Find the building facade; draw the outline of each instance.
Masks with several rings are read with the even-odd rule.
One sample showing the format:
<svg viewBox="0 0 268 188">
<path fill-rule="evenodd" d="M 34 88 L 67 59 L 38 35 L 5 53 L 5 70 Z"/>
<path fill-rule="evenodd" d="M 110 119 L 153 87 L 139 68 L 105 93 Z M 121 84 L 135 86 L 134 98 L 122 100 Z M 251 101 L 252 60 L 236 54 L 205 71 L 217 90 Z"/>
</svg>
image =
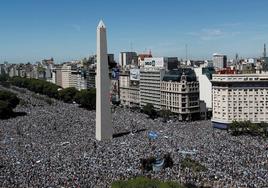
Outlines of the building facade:
<svg viewBox="0 0 268 188">
<path fill-rule="evenodd" d="M 268 122 L 268 74 L 246 74 L 226 75 L 222 75 L 214 74 L 212 81 L 213 107 L 213 119 L 212 117 L 213 126 L 216 127 L 227 128 L 229 124 L 235 121 L 244 121 L 248 120 L 254 123 Z"/>
<path fill-rule="evenodd" d="M 140 105 L 140 90 L 139 86 L 140 78 L 140 70 L 138 69 L 132 69 L 128 70 L 122 70 L 120 74 L 120 81 L 119 79 L 120 85 L 120 100 L 122 105 L 130 107 L 139 107 Z"/>
<path fill-rule="evenodd" d="M 212 94 L 211 96 L 212 90 L 212 82 L 211 84 L 212 74 L 216 73 L 213 67 L 201 67 L 199 68 L 194 68 L 195 73 L 199 82 L 199 91 L 200 95 L 199 96 L 201 101 L 204 101 L 207 109 L 209 110 L 207 111 L 212 111 Z"/>
<path fill-rule="evenodd" d="M 56 70 L 56 84 L 62 87 L 63 88 L 73 87 L 77 87 L 77 75 L 78 73 L 76 69 L 71 65 L 64 64 L 64 65 Z"/>
<path fill-rule="evenodd" d="M 213 54 L 213 65 L 215 69 L 222 69 L 227 67 L 227 57 L 226 55 L 218 54 L 214 53 L 216 54 Z"/>
<path fill-rule="evenodd" d="M 119 79 L 120 87 L 120 101 L 122 105 L 126 106 L 130 106 L 129 97 L 129 86 L 130 80 L 129 80 L 130 78 L 129 71 L 122 71 L 121 70 Z"/>
<path fill-rule="evenodd" d="M 194 71 L 189 68 L 187 69 L 183 69 L 173 70 L 166 73 L 161 84 L 160 90 L 161 94 L 161 109 L 167 109 L 174 113 L 178 114 L 179 120 L 185 121 L 186 120 L 192 120 L 197 119 L 200 117 L 199 94 L 199 84 L 197 80 Z"/>
<path fill-rule="evenodd" d="M 138 57 L 136 52 L 120 52 L 119 59 L 119 65 L 122 67 L 126 67 L 128 65 L 137 65 L 138 63 Z"/>
<path fill-rule="evenodd" d="M 156 109 L 161 109 L 160 96 L 160 84 L 163 78 L 165 73 L 165 69 L 163 68 L 144 68 L 140 69 L 140 107 L 142 107 L 149 103 L 153 105 Z"/>
</svg>

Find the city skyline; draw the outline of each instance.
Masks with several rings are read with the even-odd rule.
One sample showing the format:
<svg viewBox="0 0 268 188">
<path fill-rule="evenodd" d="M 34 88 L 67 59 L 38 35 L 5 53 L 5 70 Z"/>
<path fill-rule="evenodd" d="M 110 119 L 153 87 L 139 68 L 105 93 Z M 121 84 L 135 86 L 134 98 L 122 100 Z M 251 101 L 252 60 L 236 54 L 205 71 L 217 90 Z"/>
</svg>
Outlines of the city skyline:
<svg viewBox="0 0 268 188">
<path fill-rule="evenodd" d="M 104 1 L 100 2 L 74 1 L 56 1 L 36 2 L 32 0 L 20 2 L 19 0 L 1 2 L 0 12 L 2 29 L 0 31 L 0 62 L 21 63 L 39 61 L 44 58 L 54 57 L 57 63 L 65 61 L 79 59 L 95 54 L 95 28 L 99 19 L 103 18 L 109 30 L 109 53 L 114 53 L 117 60 L 120 51 L 136 51 L 140 53 L 151 50 L 154 56 L 176 56 L 180 58 L 186 58 L 186 43 L 188 47 L 188 57 L 194 59 L 211 59 L 214 52 L 226 54 L 229 58 L 234 58 L 236 53 L 241 57 L 261 57 L 263 50 L 263 44 L 267 42 L 268 25 L 265 18 L 268 1 L 260 0 L 256 2 L 238 0 L 234 2 L 230 0 L 225 1 L 221 0 L 216 2 L 209 0 L 205 2 L 183 1 L 160 2 L 148 1 L 136 1 L 132 4 L 120 0 L 115 2 Z"/>
</svg>

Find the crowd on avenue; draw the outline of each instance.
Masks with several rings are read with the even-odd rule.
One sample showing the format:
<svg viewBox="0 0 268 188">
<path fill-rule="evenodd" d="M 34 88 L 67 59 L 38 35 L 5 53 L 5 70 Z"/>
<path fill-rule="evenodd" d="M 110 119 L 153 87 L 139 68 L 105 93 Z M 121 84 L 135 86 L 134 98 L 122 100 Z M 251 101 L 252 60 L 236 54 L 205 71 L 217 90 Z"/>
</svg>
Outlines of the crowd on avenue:
<svg viewBox="0 0 268 188">
<path fill-rule="evenodd" d="M 95 136 L 95 111 L 89 111 L 79 107 L 75 104 L 69 104 L 52 99 L 53 103 L 49 104 L 44 100 L 37 98 L 29 91 L 21 92 L 13 90 L 23 102 L 14 111 L 27 113 L 26 115 L 0 120 L 0 187 L 109 187 L 114 180 L 127 179 L 139 176 L 145 176 L 165 180 L 171 180 L 183 183 L 191 183 L 198 186 L 223 187 L 249 187 L 256 188 L 268 186 L 268 141 L 261 137 L 244 135 L 235 137 L 226 131 L 213 129 L 210 121 L 181 122 L 174 120 L 165 123 L 159 118 L 153 120 L 140 112 L 125 108 L 118 107 L 112 111 L 113 125 L 116 137 L 110 140 L 96 141 Z M 160 156 L 169 153 L 171 154 L 174 164 L 172 168 L 166 168 L 158 172 L 144 172 L 141 168 L 141 159 L 153 156 Z M 197 172 L 187 168 L 181 168 L 180 162 L 186 155 L 206 167 L 205 171 Z M 147 135 L 151 131 L 157 132 L 158 137 L 152 141 Z"/>
</svg>

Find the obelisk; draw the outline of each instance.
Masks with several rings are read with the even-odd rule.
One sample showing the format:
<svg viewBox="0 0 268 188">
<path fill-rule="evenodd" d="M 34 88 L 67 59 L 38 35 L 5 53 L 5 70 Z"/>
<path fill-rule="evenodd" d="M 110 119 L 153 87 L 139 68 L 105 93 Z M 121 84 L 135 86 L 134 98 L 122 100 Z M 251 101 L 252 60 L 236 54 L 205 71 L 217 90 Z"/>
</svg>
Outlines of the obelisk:
<svg viewBox="0 0 268 188">
<path fill-rule="evenodd" d="M 100 141 L 100 140 L 107 139 L 111 139 L 113 134 L 111 115 L 110 100 L 110 84 L 108 65 L 107 45 L 106 32 L 106 28 L 102 20 L 98 23 L 97 30 L 97 61 L 96 88 L 96 139 Z"/>
</svg>

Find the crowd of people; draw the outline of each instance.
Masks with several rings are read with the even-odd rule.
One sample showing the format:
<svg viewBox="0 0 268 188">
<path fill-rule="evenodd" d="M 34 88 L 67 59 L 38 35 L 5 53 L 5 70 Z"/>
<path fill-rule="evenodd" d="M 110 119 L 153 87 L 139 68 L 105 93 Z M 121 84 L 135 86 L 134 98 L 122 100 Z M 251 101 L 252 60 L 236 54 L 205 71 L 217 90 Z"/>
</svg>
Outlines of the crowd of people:
<svg viewBox="0 0 268 188">
<path fill-rule="evenodd" d="M 172 180 L 183 183 L 191 183 L 198 186 L 217 187 L 268 187 L 268 142 L 263 138 L 244 135 L 236 137 L 225 131 L 213 129 L 210 121 L 180 122 L 175 120 L 164 123 L 160 118 L 153 120 L 140 112 L 118 107 L 112 111 L 114 134 L 125 133 L 110 140 L 96 141 L 95 136 L 95 111 L 90 111 L 80 108 L 75 104 L 68 104 L 52 99 L 53 103 L 49 104 L 44 100 L 37 98 L 29 91 L 20 92 L 13 90 L 22 99 L 22 103 L 15 110 L 19 112 L 26 112 L 27 115 L 0 121 L 0 187 L 110 187 L 112 181 L 132 178 L 139 176 L 146 176 L 163 180 Z M 141 159 L 163 154 L 170 153 L 173 160 L 173 167 L 164 169 L 159 172 L 144 172 L 141 168 Z M 204 171 L 197 172 L 187 168 L 182 168 L 180 163 L 186 155 L 206 167 Z M 148 136 L 149 131 L 155 131 L 159 136 L 152 141 Z"/>
</svg>

